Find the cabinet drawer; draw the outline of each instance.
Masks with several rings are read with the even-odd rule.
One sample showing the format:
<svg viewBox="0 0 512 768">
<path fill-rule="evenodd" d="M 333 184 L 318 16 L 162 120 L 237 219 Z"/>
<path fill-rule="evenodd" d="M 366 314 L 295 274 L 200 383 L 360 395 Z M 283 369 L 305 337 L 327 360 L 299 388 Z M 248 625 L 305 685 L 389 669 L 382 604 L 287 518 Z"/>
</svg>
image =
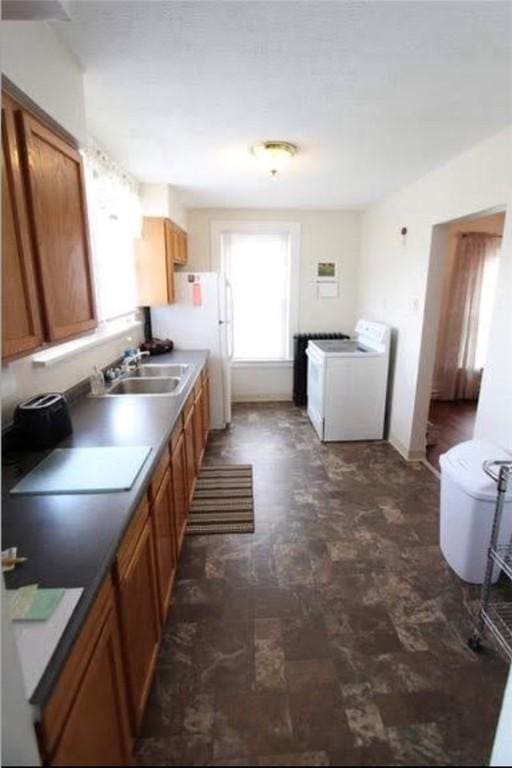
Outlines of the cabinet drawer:
<svg viewBox="0 0 512 768">
<path fill-rule="evenodd" d="M 124 576 L 137 545 L 138 540 L 141 534 L 149 514 L 148 499 L 145 497 L 140 503 L 131 521 L 118 550 L 117 557 L 117 569 L 120 577 Z"/>
</svg>

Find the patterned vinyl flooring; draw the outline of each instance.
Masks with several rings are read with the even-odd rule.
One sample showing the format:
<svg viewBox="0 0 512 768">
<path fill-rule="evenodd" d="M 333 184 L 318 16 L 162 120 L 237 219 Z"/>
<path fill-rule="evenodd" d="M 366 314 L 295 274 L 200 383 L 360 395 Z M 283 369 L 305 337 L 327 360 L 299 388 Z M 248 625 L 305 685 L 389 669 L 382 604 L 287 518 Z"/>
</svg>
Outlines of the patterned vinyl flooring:
<svg viewBox="0 0 512 768">
<path fill-rule="evenodd" d="M 482 765 L 488 762 L 507 673 L 506 662 L 490 647 L 477 657 L 465 646 L 480 590 L 463 584 L 447 567 L 438 548 L 439 481 L 422 465 L 409 465 L 385 442 L 320 445 L 304 412 L 288 404 L 235 405 L 232 429 L 210 435 L 206 462 L 254 464 L 256 531 L 253 535 L 192 536 L 186 539 L 148 706 L 135 754 L 140 765 Z"/>
</svg>

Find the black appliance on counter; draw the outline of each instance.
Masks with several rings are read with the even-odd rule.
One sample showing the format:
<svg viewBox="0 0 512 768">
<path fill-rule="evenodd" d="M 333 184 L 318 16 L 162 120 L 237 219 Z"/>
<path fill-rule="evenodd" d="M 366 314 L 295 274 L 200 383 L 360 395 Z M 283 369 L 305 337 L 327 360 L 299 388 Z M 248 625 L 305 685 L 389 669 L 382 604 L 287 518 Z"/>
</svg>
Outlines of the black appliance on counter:
<svg viewBox="0 0 512 768">
<path fill-rule="evenodd" d="M 44 450 L 52 447 L 72 433 L 72 424 L 68 405 L 64 395 L 57 393 L 44 393 L 30 398 L 17 406 L 14 413 L 14 424 L 18 446 L 23 450 Z"/>
<path fill-rule="evenodd" d="M 143 307 L 144 317 L 144 331 L 145 341 L 140 346 L 141 351 L 149 352 L 151 356 L 162 354 L 173 351 L 174 345 L 173 341 L 170 339 L 162 339 L 154 338 L 152 334 L 151 313 L 151 308 L 148 306 Z"/>
<path fill-rule="evenodd" d="M 307 333 L 295 334 L 293 338 L 294 342 L 294 359 L 293 382 L 293 401 L 296 406 L 307 406 L 307 361 L 306 350 L 309 340 L 326 339 L 350 339 L 348 335 L 338 332 L 333 333 Z"/>
</svg>

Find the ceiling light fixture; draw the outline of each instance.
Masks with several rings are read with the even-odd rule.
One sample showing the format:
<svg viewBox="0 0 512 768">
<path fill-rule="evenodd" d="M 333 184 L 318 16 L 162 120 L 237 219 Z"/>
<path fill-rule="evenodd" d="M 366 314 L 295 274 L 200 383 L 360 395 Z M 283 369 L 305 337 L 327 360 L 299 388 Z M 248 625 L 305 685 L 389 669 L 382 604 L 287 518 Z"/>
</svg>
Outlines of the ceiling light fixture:
<svg viewBox="0 0 512 768">
<path fill-rule="evenodd" d="M 255 145 L 251 149 L 252 153 L 268 170 L 273 177 L 285 167 L 298 150 L 297 146 L 289 142 L 279 141 L 265 141 Z"/>
</svg>

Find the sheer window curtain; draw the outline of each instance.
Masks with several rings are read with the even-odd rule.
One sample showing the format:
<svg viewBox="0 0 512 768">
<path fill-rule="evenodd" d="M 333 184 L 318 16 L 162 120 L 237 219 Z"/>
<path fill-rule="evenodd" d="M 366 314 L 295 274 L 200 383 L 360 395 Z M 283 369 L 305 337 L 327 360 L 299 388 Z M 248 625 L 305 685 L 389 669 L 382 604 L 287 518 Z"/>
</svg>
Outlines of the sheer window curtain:
<svg viewBox="0 0 512 768">
<path fill-rule="evenodd" d="M 499 249 L 501 241 L 498 236 L 478 232 L 459 234 L 449 294 L 449 309 L 445 334 L 440 338 L 435 375 L 440 400 L 478 399 L 496 279 Z"/>
<path fill-rule="evenodd" d="M 142 228 L 142 212 L 139 195 L 138 183 L 111 160 L 107 154 L 91 141 L 89 146 L 83 151 L 94 273 L 99 320 L 104 322 L 135 311 L 137 307 L 135 260 L 135 238 L 140 236 Z"/>
</svg>

